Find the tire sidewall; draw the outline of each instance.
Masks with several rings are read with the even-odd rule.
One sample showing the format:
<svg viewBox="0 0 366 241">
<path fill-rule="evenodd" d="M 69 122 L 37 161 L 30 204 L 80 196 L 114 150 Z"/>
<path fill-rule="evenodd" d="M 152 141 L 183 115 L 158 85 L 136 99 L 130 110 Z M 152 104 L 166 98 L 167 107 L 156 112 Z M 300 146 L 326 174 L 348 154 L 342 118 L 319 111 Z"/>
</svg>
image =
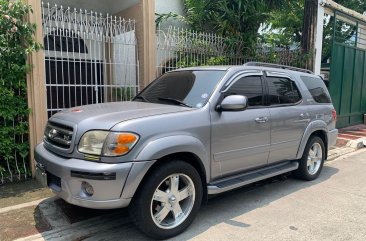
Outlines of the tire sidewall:
<svg viewBox="0 0 366 241">
<path fill-rule="evenodd" d="M 155 169 L 153 173 L 145 180 L 135 200 L 132 200 L 135 202 L 142 219 L 138 225 L 141 230 L 150 236 L 159 239 L 165 239 L 176 235 L 184 231 L 193 221 L 200 207 L 202 199 L 203 191 L 201 178 L 196 169 L 186 162 L 175 160 L 173 160 L 168 163 Z M 177 227 L 170 229 L 162 229 L 156 225 L 152 218 L 150 209 L 151 207 L 151 201 L 156 190 L 162 181 L 173 173 L 184 174 L 190 177 L 193 182 L 195 189 L 195 199 L 193 207 L 188 217 Z M 135 215 L 132 212 L 131 215 Z"/>
<path fill-rule="evenodd" d="M 320 174 L 322 170 L 324 164 L 325 158 L 325 146 L 323 141 L 320 137 L 316 136 L 312 136 L 309 140 L 305 148 L 304 153 L 302 157 L 300 162 L 298 172 L 299 170 L 300 177 L 307 180 L 313 180 L 317 178 Z M 315 143 L 319 143 L 321 147 L 322 151 L 322 158 L 320 166 L 316 173 L 312 174 L 310 174 L 307 168 L 307 160 L 309 153 L 310 149 L 313 145 Z"/>
</svg>

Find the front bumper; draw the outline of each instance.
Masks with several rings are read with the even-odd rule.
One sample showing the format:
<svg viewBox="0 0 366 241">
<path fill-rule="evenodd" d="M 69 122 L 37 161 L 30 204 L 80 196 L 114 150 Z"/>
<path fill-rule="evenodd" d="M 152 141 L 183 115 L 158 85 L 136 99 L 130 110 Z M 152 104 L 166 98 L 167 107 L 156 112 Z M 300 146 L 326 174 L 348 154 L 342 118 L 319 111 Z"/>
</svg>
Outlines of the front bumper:
<svg viewBox="0 0 366 241">
<path fill-rule="evenodd" d="M 136 163 L 132 162 L 112 164 L 88 161 L 72 158 L 65 158 L 54 154 L 46 149 L 42 143 L 35 147 L 36 167 L 47 175 L 47 185 L 60 197 L 69 203 L 84 207 L 99 209 L 108 209 L 124 207 L 128 206 L 140 180 L 135 180 L 142 174 L 147 171 L 148 167 L 150 166 L 150 162 L 145 162 Z M 84 181 L 89 183 L 93 187 L 94 193 L 92 196 L 88 196 L 82 188 L 80 184 Z M 143 171 L 137 176 L 128 178 L 129 174 L 133 169 Z M 90 174 L 91 178 L 80 176 L 80 172 Z M 108 174 L 109 178 L 97 178 L 101 174 Z M 123 189 L 127 190 L 128 195 L 122 195 Z M 133 190 L 126 186 L 126 182 L 128 186 L 132 186 Z"/>
</svg>

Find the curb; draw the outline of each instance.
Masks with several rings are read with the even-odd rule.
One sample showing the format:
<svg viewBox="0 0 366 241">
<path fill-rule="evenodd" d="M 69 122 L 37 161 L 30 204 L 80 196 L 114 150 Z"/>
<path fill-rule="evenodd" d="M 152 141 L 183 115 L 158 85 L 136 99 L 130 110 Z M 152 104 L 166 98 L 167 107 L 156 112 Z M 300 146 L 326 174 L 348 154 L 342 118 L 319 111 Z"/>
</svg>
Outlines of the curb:
<svg viewBox="0 0 366 241">
<path fill-rule="evenodd" d="M 347 141 L 349 142 L 345 145 L 348 147 L 355 148 L 353 149 L 357 150 L 361 148 L 365 147 L 366 143 L 366 137 L 362 137 L 364 138 L 355 139 L 357 140 L 353 140 Z"/>
<path fill-rule="evenodd" d="M 347 140 L 342 138 L 338 138 L 337 141 L 338 142 L 340 143 L 343 142 L 341 147 L 334 146 L 333 149 L 329 150 L 328 155 L 327 161 L 330 161 L 335 159 L 343 155 L 356 151 L 365 147 L 366 145 L 366 137 L 362 137 L 354 140 Z"/>
<path fill-rule="evenodd" d="M 41 213 L 41 214 L 52 228 L 53 229 L 66 226 L 70 224 L 68 220 L 65 216 L 62 211 L 57 205 L 55 201 L 60 198 L 56 197 L 49 198 L 40 203 L 39 204 L 38 206 Z"/>
</svg>

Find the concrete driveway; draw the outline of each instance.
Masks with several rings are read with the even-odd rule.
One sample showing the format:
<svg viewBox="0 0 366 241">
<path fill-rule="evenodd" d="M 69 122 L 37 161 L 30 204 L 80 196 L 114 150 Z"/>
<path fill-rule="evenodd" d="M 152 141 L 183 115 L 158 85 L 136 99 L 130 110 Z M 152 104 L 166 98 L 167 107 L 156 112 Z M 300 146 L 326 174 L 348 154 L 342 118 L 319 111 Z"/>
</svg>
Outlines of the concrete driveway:
<svg viewBox="0 0 366 241">
<path fill-rule="evenodd" d="M 362 150 L 326 163 L 320 179 L 310 182 L 306 182 L 290 178 L 286 179 L 272 179 L 254 187 L 240 189 L 212 198 L 207 205 L 203 206 L 197 218 L 188 230 L 172 240 L 299 240 L 366 240 L 366 150 Z M 142 234 L 130 223 L 125 209 L 121 209 L 94 218 L 23 239 L 24 240 L 147 240 L 146 236 Z"/>
</svg>

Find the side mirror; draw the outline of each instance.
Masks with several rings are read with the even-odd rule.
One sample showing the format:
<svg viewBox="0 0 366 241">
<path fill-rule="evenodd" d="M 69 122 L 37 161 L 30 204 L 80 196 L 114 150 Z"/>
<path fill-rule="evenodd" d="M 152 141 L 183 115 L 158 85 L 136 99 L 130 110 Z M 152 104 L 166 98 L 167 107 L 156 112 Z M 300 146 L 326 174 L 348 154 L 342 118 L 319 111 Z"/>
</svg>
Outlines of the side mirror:
<svg viewBox="0 0 366 241">
<path fill-rule="evenodd" d="M 221 104 L 217 105 L 216 110 L 219 111 L 242 111 L 246 109 L 247 107 L 247 103 L 248 101 L 246 96 L 238 95 L 231 95 L 226 97 L 222 100 Z"/>
</svg>

